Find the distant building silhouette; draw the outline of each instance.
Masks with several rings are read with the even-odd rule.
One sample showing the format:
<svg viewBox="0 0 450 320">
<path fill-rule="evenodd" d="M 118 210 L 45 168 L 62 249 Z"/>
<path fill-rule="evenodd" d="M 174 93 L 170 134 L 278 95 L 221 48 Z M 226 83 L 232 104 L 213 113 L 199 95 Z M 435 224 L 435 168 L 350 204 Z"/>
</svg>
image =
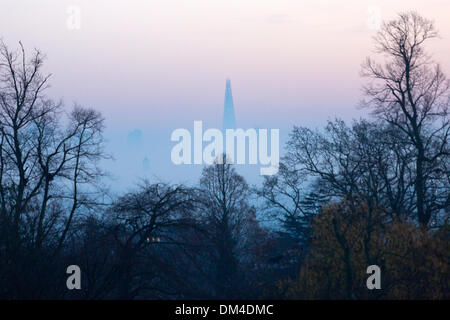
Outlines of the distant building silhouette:
<svg viewBox="0 0 450 320">
<path fill-rule="evenodd" d="M 225 98 L 224 104 L 223 125 L 223 130 L 230 129 L 236 129 L 236 123 L 235 116 L 233 99 L 231 87 L 231 82 L 228 78 L 226 81 Z"/>
<path fill-rule="evenodd" d="M 141 145 L 142 141 L 142 131 L 138 129 L 136 129 L 134 130 L 128 134 L 127 141 L 129 146 L 135 147 L 139 147 Z"/>
<path fill-rule="evenodd" d="M 149 171 L 150 169 L 150 162 L 148 158 L 149 157 L 145 157 L 143 160 L 142 164 L 144 172 L 145 171 Z"/>
</svg>

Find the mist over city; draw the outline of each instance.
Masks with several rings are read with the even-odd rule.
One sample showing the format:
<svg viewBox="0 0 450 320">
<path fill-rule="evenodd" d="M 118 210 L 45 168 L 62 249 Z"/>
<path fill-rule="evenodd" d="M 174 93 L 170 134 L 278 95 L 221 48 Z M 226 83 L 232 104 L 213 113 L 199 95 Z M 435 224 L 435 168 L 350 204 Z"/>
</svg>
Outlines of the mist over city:
<svg viewBox="0 0 450 320">
<path fill-rule="evenodd" d="M 1 0 L 0 5 L 0 300 L 170 300 L 171 316 L 213 317 L 219 315 L 281 315 L 283 308 L 272 301 L 327 300 L 448 300 L 450 296 L 450 142 L 450 33 L 450 1 L 262 0 L 193 0 L 111 1 Z M 244 305 L 232 304 L 208 305 L 207 301 L 261 301 Z M 177 301 L 197 301 L 195 305 Z"/>
</svg>

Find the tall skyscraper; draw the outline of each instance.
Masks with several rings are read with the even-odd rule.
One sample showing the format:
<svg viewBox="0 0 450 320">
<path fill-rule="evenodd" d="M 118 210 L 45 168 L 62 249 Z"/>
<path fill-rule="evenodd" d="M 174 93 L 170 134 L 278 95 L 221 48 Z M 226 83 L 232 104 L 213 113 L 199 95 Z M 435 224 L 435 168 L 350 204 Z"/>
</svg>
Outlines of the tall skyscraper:
<svg viewBox="0 0 450 320">
<path fill-rule="evenodd" d="M 236 124 L 233 100 L 231 86 L 231 82 L 228 78 L 226 81 L 225 98 L 224 104 L 223 125 L 223 130 L 230 129 L 236 129 Z"/>
</svg>

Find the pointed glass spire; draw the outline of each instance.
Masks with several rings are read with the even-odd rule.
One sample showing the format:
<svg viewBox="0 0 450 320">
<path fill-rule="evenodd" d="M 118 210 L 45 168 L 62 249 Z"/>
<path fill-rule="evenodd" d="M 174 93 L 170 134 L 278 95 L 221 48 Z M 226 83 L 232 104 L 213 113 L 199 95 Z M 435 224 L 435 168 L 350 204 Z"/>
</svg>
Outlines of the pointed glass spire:
<svg viewBox="0 0 450 320">
<path fill-rule="evenodd" d="M 236 129 L 236 124 L 233 100 L 231 86 L 231 82 L 228 78 L 226 81 L 225 99 L 224 104 L 223 125 L 223 130 L 230 129 Z"/>
</svg>

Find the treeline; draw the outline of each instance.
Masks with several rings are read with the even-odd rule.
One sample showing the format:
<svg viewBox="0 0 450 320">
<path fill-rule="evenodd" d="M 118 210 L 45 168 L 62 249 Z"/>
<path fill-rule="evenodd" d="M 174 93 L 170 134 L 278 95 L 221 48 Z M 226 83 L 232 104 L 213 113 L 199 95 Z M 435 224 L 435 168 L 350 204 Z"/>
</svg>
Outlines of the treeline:
<svg viewBox="0 0 450 320">
<path fill-rule="evenodd" d="M 0 55 L 0 299 L 405 299 L 449 299 L 450 230 L 448 218 L 450 209 L 449 83 L 439 66 L 427 55 L 424 44 L 438 35 L 432 22 L 410 11 L 383 25 L 375 38 L 376 48 L 385 58 L 383 64 L 366 59 L 361 74 L 369 79 L 364 88 L 366 98 L 361 104 L 373 111 L 374 118 L 357 120 L 350 125 L 338 119 L 330 121 L 323 131 L 294 126 L 277 174 L 266 178 L 262 186 L 253 189 L 226 161 L 205 168 L 195 187 L 144 181 L 131 192 L 111 199 L 103 184 L 105 174 L 98 165 L 104 157 L 103 117 L 94 110 L 76 105 L 70 113 L 65 113 L 63 106 L 44 95 L 49 77 L 42 74 L 43 55 L 36 50 L 28 58 L 21 43 L 18 51 L 12 51 L 2 42 Z M 68 290 L 66 268 L 70 265 L 79 265 L 82 275 L 81 290 Z M 381 291 L 366 288 L 367 269 L 372 264 L 381 268 Z"/>
</svg>

